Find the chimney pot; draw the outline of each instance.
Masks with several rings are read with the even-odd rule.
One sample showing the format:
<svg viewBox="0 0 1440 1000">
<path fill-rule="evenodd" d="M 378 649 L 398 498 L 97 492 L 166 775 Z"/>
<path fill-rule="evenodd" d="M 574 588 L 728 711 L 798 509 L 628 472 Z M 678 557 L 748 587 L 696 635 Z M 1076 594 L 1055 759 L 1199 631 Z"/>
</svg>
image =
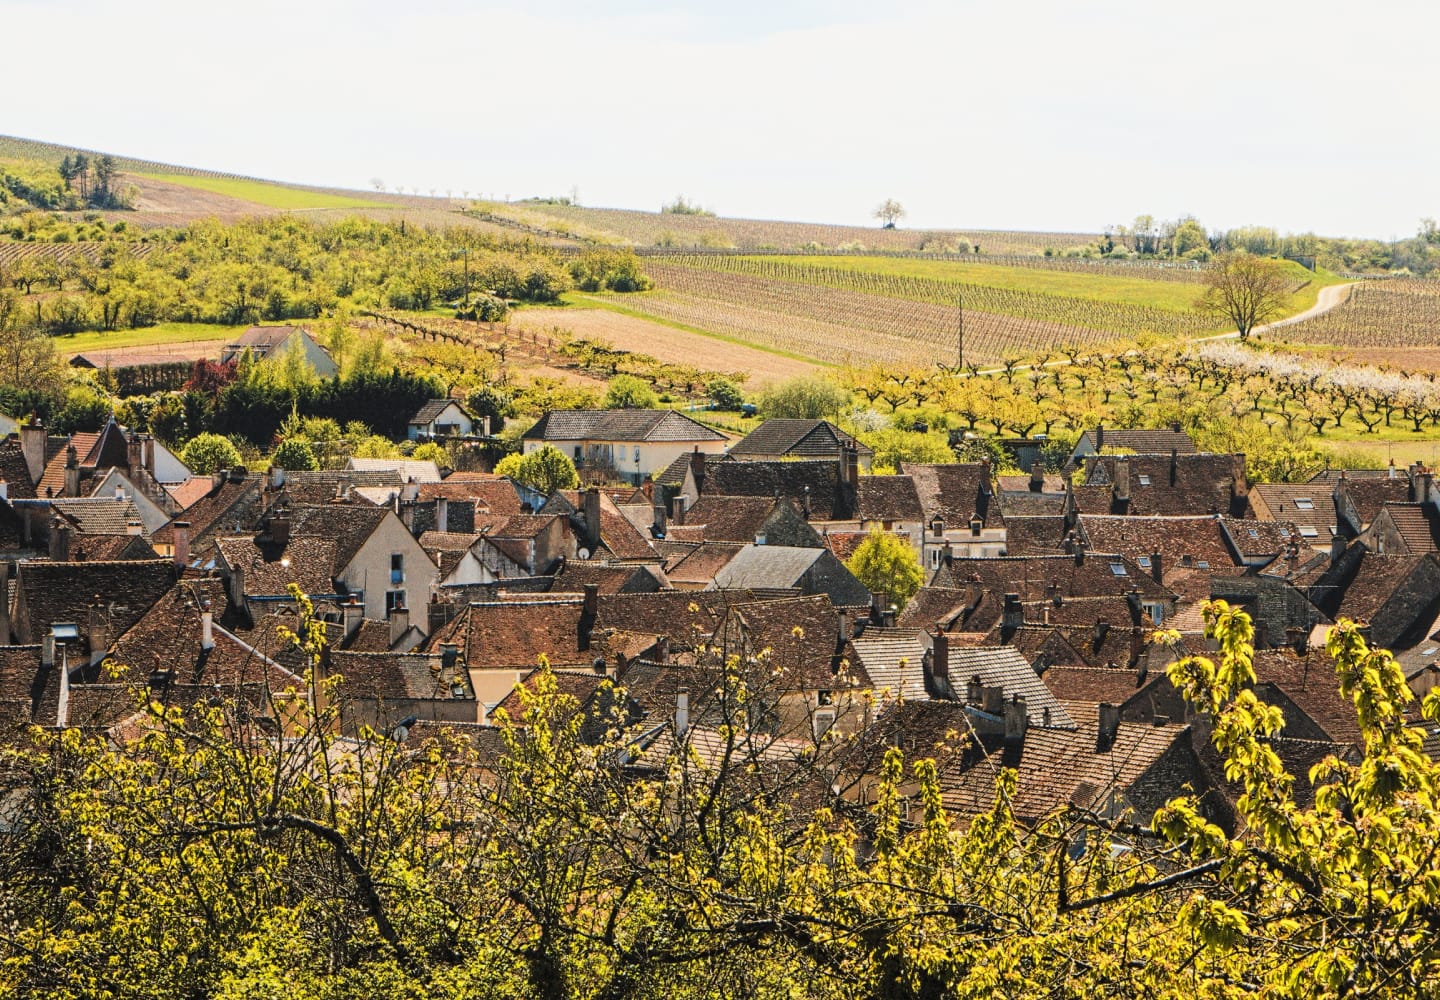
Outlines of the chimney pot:
<svg viewBox="0 0 1440 1000">
<path fill-rule="evenodd" d="M 1006 743 L 1013 743 L 1024 742 L 1028 725 L 1027 699 L 1015 693 L 1003 706 L 1004 730 L 1004 738 Z"/>
<path fill-rule="evenodd" d="M 1097 751 L 1106 752 L 1110 750 L 1118 733 L 1118 729 L 1120 722 L 1120 707 L 1110 703 L 1100 703 L 1098 711 L 1099 723 Z"/>
</svg>

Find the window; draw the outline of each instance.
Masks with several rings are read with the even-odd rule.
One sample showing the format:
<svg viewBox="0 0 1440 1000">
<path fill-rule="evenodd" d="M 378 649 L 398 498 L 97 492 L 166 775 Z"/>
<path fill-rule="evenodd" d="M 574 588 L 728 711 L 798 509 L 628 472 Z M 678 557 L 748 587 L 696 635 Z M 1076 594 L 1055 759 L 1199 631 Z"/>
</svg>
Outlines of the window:
<svg viewBox="0 0 1440 1000">
<path fill-rule="evenodd" d="M 583 460 L 583 446 L 577 444 L 574 448 L 574 453 L 573 458 L 577 463 Z"/>
<path fill-rule="evenodd" d="M 1141 567 L 1147 569 L 1151 568 L 1151 557 L 1142 555 L 1137 558 L 1137 564 Z"/>
<path fill-rule="evenodd" d="M 1258 540 L 1259 536 L 1258 529 L 1254 528 L 1250 528 L 1248 531 L 1250 538 Z"/>
<path fill-rule="evenodd" d="M 387 591 L 385 595 L 385 612 L 387 617 L 397 609 L 405 607 L 405 592 L 402 590 L 398 591 Z"/>
<path fill-rule="evenodd" d="M 403 554 L 391 554 L 390 561 L 390 583 L 393 585 L 404 583 Z"/>
<path fill-rule="evenodd" d="M 1110 563 L 1110 570 L 1114 576 L 1121 577 L 1129 575 L 1123 563 Z"/>
<path fill-rule="evenodd" d="M 1302 537 L 1311 538 L 1318 537 L 1318 532 L 1315 527 L 1307 525 L 1301 525 L 1298 530 Z"/>
<path fill-rule="evenodd" d="M 1143 486 L 1147 486 L 1151 485 L 1151 477 L 1147 474 L 1139 474 L 1138 479 L 1139 485 Z"/>
<path fill-rule="evenodd" d="M 833 708 L 819 709 L 813 715 L 813 733 L 816 740 L 820 739 L 834 726 L 836 713 Z"/>
<path fill-rule="evenodd" d="M 1294 503 L 1295 507 L 1300 510 L 1313 510 L 1314 505 L 1312 498 L 1295 498 Z"/>
<path fill-rule="evenodd" d="M 1154 626 L 1159 626 L 1163 624 L 1164 616 L 1164 604 L 1157 602 L 1148 602 L 1144 605 L 1145 611 Z"/>
<path fill-rule="evenodd" d="M 1197 568 L 1206 569 L 1210 569 L 1210 563 L 1206 560 L 1197 560 L 1195 564 Z"/>
</svg>

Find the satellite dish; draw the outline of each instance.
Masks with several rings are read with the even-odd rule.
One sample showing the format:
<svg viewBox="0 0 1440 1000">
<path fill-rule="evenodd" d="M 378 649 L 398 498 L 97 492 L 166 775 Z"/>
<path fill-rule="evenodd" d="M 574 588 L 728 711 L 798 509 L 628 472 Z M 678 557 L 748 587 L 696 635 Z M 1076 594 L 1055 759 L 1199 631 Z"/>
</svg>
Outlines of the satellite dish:
<svg viewBox="0 0 1440 1000">
<path fill-rule="evenodd" d="M 588 560 L 590 557 L 590 551 L 586 548 L 581 547 L 577 551 L 577 558 L 583 560 Z"/>
</svg>

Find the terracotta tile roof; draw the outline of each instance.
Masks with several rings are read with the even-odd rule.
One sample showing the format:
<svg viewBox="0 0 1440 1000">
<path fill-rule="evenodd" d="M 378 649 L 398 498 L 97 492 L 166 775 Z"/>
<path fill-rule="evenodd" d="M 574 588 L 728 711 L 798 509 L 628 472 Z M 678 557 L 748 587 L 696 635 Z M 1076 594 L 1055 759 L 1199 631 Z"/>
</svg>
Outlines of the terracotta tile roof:
<svg viewBox="0 0 1440 1000">
<path fill-rule="evenodd" d="M 826 593 L 837 606 L 852 607 L 869 607 L 872 594 L 826 549 L 772 545 L 745 545 L 715 576 L 715 586 L 720 589 L 736 590 L 740 589 L 773 590 L 799 587 L 808 593 Z"/>
<path fill-rule="evenodd" d="M 1313 540 L 1301 534 L 1296 523 L 1288 519 L 1259 520 L 1227 517 L 1221 519 L 1221 527 L 1234 550 L 1242 560 L 1249 562 L 1261 559 L 1268 560 L 1284 552 L 1292 543 L 1308 547 Z"/>
<path fill-rule="evenodd" d="M 340 698 L 359 698 L 394 701 L 429 700 L 475 702 L 475 693 L 467 672 L 461 665 L 445 670 L 439 654 L 401 653 L 387 651 L 365 652 L 350 650 L 337 650 L 330 653 L 330 673 L 342 675 L 344 679 L 340 691 Z"/>
<path fill-rule="evenodd" d="M 458 400 L 448 398 L 427 400 L 409 420 L 409 424 L 422 426 L 427 425 L 443 414 L 446 409 L 453 405 L 469 415 L 464 405 Z"/>
<path fill-rule="evenodd" d="M 1414 499 L 1408 477 L 1403 475 L 1396 478 L 1351 478 L 1347 476 L 1343 481 L 1341 505 L 1347 507 L 1358 517 L 1359 523 L 1356 527 L 1361 531 L 1371 523 L 1385 504 L 1410 502 Z"/>
<path fill-rule="evenodd" d="M 1254 663 L 1257 680 L 1257 694 L 1265 701 L 1274 704 L 1278 700 L 1266 689 L 1273 686 L 1317 724 L 1332 741 L 1357 744 L 1361 737 L 1355 706 L 1341 695 L 1334 662 L 1320 649 L 1311 649 L 1302 657 L 1287 649 L 1257 650 Z"/>
<path fill-rule="evenodd" d="M 69 557 L 72 562 L 153 560 L 159 557 L 154 548 L 140 535 L 117 534 L 113 535 L 79 535 L 70 540 Z"/>
<path fill-rule="evenodd" d="M 391 627 L 388 621 L 362 620 L 351 635 L 340 643 L 340 648 L 353 652 L 372 653 L 389 652 L 391 643 Z"/>
<path fill-rule="evenodd" d="M 688 650 L 708 641 L 723 620 L 729 607 L 754 603 L 754 596 L 746 591 L 720 591 L 698 592 L 669 591 L 650 594 L 622 594 L 599 597 L 597 622 L 604 627 L 613 627 L 658 636 L 667 635 L 672 651 Z"/>
<path fill-rule="evenodd" d="M 1217 518 L 1213 516 L 1114 516 L 1083 514 L 1078 518 L 1077 532 L 1084 538 L 1092 552 L 1117 553 L 1137 560 L 1160 552 L 1168 567 L 1191 566 L 1218 571 L 1237 565 Z"/>
<path fill-rule="evenodd" d="M 1431 503 L 1407 503 L 1387 502 L 1382 508 L 1382 513 L 1390 518 L 1410 554 L 1420 554 L 1440 550 L 1440 511 Z"/>
<path fill-rule="evenodd" d="M 634 593 L 649 593 L 662 589 L 661 581 L 666 575 L 655 567 L 629 565 L 611 566 L 568 559 L 556 575 L 554 583 L 550 589 L 551 593 L 582 593 L 586 584 L 596 584 L 599 594 Z"/>
<path fill-rule="evenodd" d="M 129 523 L 142 521 L 138 510 L 130 498 L 119 500 L 108 498 L 66 498 L 53 500 L 51 506 L 54 511 L 72 524 L 77 532 L 89 534 L 126 535 Z"/>
<path fill-rule="evenodd" d="M 23 740 L 26 728 L 31 724 L 54 725 L 59 701 L 59 667 L 44 668 L 41 664 L 41 651 L 38 645 L 0 646 L 0 744 L 15 744 Z"/>
<path fill-rule="evenodd" d="M 1068 503 L 1067 493 L 1032 493 L 1024 491 L 1007 491 L 1000 492 L 999 505 L 1008 525 L 1012 519 L 1020 517 L 1033 519 L 1063 517 Z M 1011 477 L 999 477 L 1003 480 Z"/>
<path fill-rule="evenodd" d="M 557 410 L 548 412 L 522 436 L 524 440 L 565 441 L 655 442 L 702 442 L 727 440 L 725 436 L 674 410 L 617 409 L 613 410 Z"/>
<path fill-rule="evenodd" d="M 703 585 L 713 582 L 714 578 L 734 557 L 745 546 L 739 543 L 721 542 L 705 542 L 666 566 L 666 575 L 673 584 L 680 585 L 686 584 Z"/>
<path fill-rule="evenodd" d="M 246 329 L 233 343 L 242 350 L 249 347 L 263 357 L 264 353 L 283 343 L 293 334 L 298 331 L 309 332 L 303 327 L 284 325 L 255 325 Z"/>
<path fill-rule="evenodd" d="M 1151 678 L 1149 674 L 1130 669 L 1065 665 L 1048 667 L 1040 677 L 1047 687 L 1060 701 L 1071 703 L 1084 703 L 1092 705 L 1103 703 L 1121 705 L 1130 698 Z"/>
<path fill-rule="evenodd" d="M 351 489 L 365 487 L 399 487 L 404 485 L 404 479 L 398 471 L 392 469 L 373 471 L 344 471 L 330 470 L 285 472 L 283 483 L 279 490 L 293 505 L 333 505 L 337 497 L 345 497 Z M 266 502 L 273 502 L 274 497 L 268 497 Z"/>
<path fill-rule="evenodd" d="M 14 626 L 20 637 L 39 641 L 55 622 L 74 622 L 80 627 L 80 648 L 89 651 L 88 625 L 91 610 L 98 594 L 108 623 L 107 632 L 112 636 L 120 634 L 132 626 L 175 582 L 176 570 L 172 560 L 157 559 L 147 561 L 83 562 L 55 563 L 40 561 L 23 561 L 18 564 Z"/>
<path fill-rule="evenodd" d="M 419 483 L 417 492 L 419 501 L 431 501 L 443 497 L 450 501 L 474 501 L 477 507 L 493 515 L 503 516 L 518 515 L 522 512 L 519 496 L 510 480 L 502 478 L 456 480 L 453 475 L 440 483 Z"/>
<path fill-rule="evenodd" d="M 543 655 L 554 668 L 589 667 L 597 653 L 588 646 L 588 635 L 582 626 L 583 599 L 558 597 L 471 604 L 453 620 L 434 632 L 422 648 L 427 652 L 439 652 L 442 643 L 454 642 L 464 650 L 470 670 L 511 669 L 525 670 L 536 666 Z"/>
<path fill-rule="evenodd" d="M 557 694 L 575 700 L 574 711 L 583 710 L 600 689 L 609 679 L 606 675 L 591 671 L 571 671 L 560 670 L 551 672 Z M 512 723 L 521 724 L 525 708 L 518 688 L 523 687 L 533 694 L 536 690 L 542 673 L 538 668 L 526 674 L 516 688 L 491 710 L 492 718 L 495 711 L 503 709 Z"/>
<path fill-rule="evenodd" d="M 1200 453 L 1176 455 L 1087 456 L 1081 481 L 1086 485 L 1113 487 L 1121 469 L 1128 469 L 1129 502 L 1124 511 L 1112 508 L 1103 512 L 1136 515 L 1166 515 L 1241 514 L 1245 506 L 1244 455 Z"/>
<path fill-rule="evenodd" d="M 216 536 L 238 534 L 255 528 L 261 513 L 260 481 L 258 477 L 248 477 L 240 481 L 226 480 L 217 489 L 209 478 L 198 477 L 190 482 L 210 485 L 204 496 L 194 502 L 176 519 L 190 523 L 190 546 L 192 554 L 199 556 L 210 546 Z M 154 533 L 153 540 L 156 544 L 173 545 L 173 530 L 168 524 Z"/>
<path fill-rule="evenodd" d="M 1395 594 L 1403 588 L 1410 587 L 1411 581 L 1422 568 L 1433 570 L 1436 564 L 1434 555 L 1381 555 L 1370 552 L 1355 542 L 1347 549 L 1339 563 L 1326 568 L 1309 587 L 1311 599 L 1333 619 L 1344 617 L 1377 625 L 1376 617 Z"/>
<path fill-rule="evenodd" d="M 842 446 L 854 446 L 860 455 L 874 455 L 872 450 L 827 420 L 772 418 L 765 421 L 729 449 L 729 454 L 737 458 L 776 458 L 784 456 L 794 456 L 812 458 L 836 458 Z"/>
<path fill-rule="evenodd" d="M 19 438 L 12 434 L 0 442 L 0 477 L 6 484 L 7 496 L 11 499 L 32 499 L 36 497 L 35 486 L 30 476 L 28 465 L 25 459 Z"/>
<path fill-rule="evenodd" d="M 67 459 L 67 447 L 63 444 L 57 454 L 50 458 L 40 479 L 36 486 L 36 497 L 59 496 L 63 494 L 65 483 L 65 467 Z M 94 447 L 100 436 L 98 433 L 80 432 L 69 437 L 69 444 L 74 446 L 79 464 L 83 467 L 85 457 Z"/>
<path fill-rule="evenodd" d="M 866 531 L 826 531 L 821 537 L 835 557 L 842 562 L 847 562 L 862 542 L 869 536 L 870 532 Z"/>
<path fill-rule="evenodd" d="M 184 511 L 208 495 L 213 487 L 213 480 L 206 476 L 195 476 L 181 483 L 165 484 L 164 489 L 179 510 Z"/>
<path fill-rule="evenodd" d="M 641 534 L 603 491 L 600 495 L 600 543 L 615 559 L 654 560 L 657 554 L 646 537 Z M 542 510 L 544 514 L 569 514 L 573 522 L 583 521 L 583 498 L 579 490 L 558 491 Z M 584 524 L 576 524 L 577 537 L 581 536 Z"/>
<path fill-rule="evenodd" d="M 475 534 L 433 531 L 426 531 L 420 535 L 418 540 L 421 546 L 428 551 L 467 552 L 480 540 L 480 536 Z"/>
<path fill-rule="evenodd" d="M 1151 571 L 1125 555 L 1110 555 L 1111 549 L 1098 548 L 1084 553 L 1082 558 L 1065 554 L 984 558 L 956 558 L 941 567 L 930 586 L 962 587 L 976 585 L 1000 594 L 1015 593 L 1025 602 L 1053 599 L 1057 594 L 1066 598 L 1123 595 L 1137 588 L 1144 599 L 1169 600 L 1175 596 L 1169 589 L 1154 580 Z"/>
<path fill-rule="evenodd" d="M 386 519 L 395 515 L 387 509 L 342 505 L 296 506 L 291 509 L 291 541 L 308 537 L 333 541 L 335 546 L 335 559 L 332 575 L 338 573 L 352 562 L 362 547 Z"/>
<path fill-rule="evenodd" d="M 822 595 L 736 605 L 714 634 L 717 656 L 740 655 L 743 663 L 749 656 L 760 656 L 768 651 L 767 668 L 775 672 L 782 690 L 800 691 L 874 687 L 862 666 L 856 662 L 846 640 L 840 633 L 841 617 L 828 598 Z"/>
<path fill-rule="evenodd" d="M 911 475 L 868 475 L 859 477 L 857 488 L 857 516 L 864 520 L 924 521 L 925 515 L 914 479 Z"/>
<path fill-rule="evenodd" d="M 898 624 L 903 627 L 931 630 L 938 627 L 946 631 L 963 615 L 971 599 L 977 597 L 965 589 L 959 588 L 927 586 L 920 589 L 905 606 L 898 619 Z"/>
<path fill-rule="evenodd" d="M 1048 725 L 1067 728 L 1074 725 L 1069 715 L 1030 664 L 1016 649 L 1010 646 L 968 647 L 951 647 L 948 657 L 948 672 L 951 686 L 958 696 L 963 696 L 971 682 L 978 677 L 983 687 L 1001 687 L 1006 701 L 1017 695 L 1026 700 L 1028 717 L 1032 725 L 1039 726 L 1046 723 L 1046 709 L 1050 710 Z"/>
<path fill-rule="evenodd" d="M 1172 450 L 1180 454 L 1195 454 L 1198 448 L 1187 432 L 1172 428 L 1104 428 L 1100 429 L 1085 429 L 1077 445 L 1084 444 L 1097 451 L 1103 448 L 1123 449 L 1139 454 L 1169 455 Z"/>
<path fill-rule="evenodd" d="M 980 463 L 933 464 L 902 463 L 900 473 L 911 477 L 927 521 L 938 515 L 949 525 L 958 526 L 968 523 L 973 516 L 978 515 L 988 528 L 1004 523 L 998 505 L 993 503 L 993 487 L 990 479 L 991 471 L 989 465 Z"/>
<path fill-rule="evenodd" d="M 726 542 L 751 543 L 779 504 L 789 502 L 771 497 L 753 496 L 730 496 L 710 494 L 703 496 L 685 512 L 685 526 L 670 525 L 667 536 L 677 528 L 703 527 L 704 540 Z"/>
<path fill-rule="evenodd" d="M 394 471 L 406 482 L 437 484 L 441 482 L 441 475 L 435 461 L 381 458 L 360 458 L 352 457 L 347 460 L 346 471 L 365 473 L 380 473 Z"/>
<path fill-rule="evenodd" d="M 838 461 L 743 461 L 707 456 L 700 494 L 787 498 L 803 511 L 808 500 L 812 520 L 846 520 L 854 515 L 856 490 L 844 480 Z"/>
<path fill-rule="evenodd" d="M 316 537 L 292 538 L 284 548 L 257 542 L 252 536 L 217 538 L 214 545 L 227 566 L 243 573 L 243 587 L 246 594 L 256 596 L 281 596 L 286 594 L 289 583 L 297 583 L 306 594 L 335 593 L 334 579 L 338 570 L 337 544 L 333 539 Z"/>
<path fill-rule="evenodd" d="M 1256 518 L 1268 520 L 1281 520 L 1293 523 L 1302 534 L 1304 544 L 1327 548 L 1339 522 L 1331 489 L 1325 484 L 1285 484 L 1263 483 L 1250 487 L 1250 510 Z"/>
<path fill-rule="evenodd" d="M 856 660 L 863 668 L 877 691 L 888 689 L 892 697 L 913 700 L 927 700 L 924 665 L 928 649 L 919 629 L 868 629 L 852 642 Z"/>
</svg>

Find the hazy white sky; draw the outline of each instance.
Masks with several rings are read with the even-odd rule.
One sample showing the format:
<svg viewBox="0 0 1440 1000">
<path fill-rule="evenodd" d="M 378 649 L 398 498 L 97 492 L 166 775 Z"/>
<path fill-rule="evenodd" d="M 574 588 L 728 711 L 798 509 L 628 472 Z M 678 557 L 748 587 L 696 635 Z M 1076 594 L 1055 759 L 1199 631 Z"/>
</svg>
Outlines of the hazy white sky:
<svg viewBox="0 0 1440 1000">
<path fill-rule="evenodd" d="M 391 184 L 517 197 L 578 192 L 585 205 L 654 209 L 679 193 L 725 215 L 865 224 L 881 199 L 896 197 L 910 212 L 903 225 L 1094 231 L 1144 212 L 1167 218 L 1193 213 L 1210 229 L 1252 223 L 1288 230 L 1384 237 L 1412 235 L 1421 216 L 1440 216 L 1440 109 L 1432 49 L 1440 30 L 1440 4 L 1248 0 L 1108 2 L 742 0 L 712 4 L 659 0 L 521 2 L 245 0 L 0 0 L 0 131 L 176 163 L 301 182 L 364 187 L 376 176 Z"/>
</svg>

